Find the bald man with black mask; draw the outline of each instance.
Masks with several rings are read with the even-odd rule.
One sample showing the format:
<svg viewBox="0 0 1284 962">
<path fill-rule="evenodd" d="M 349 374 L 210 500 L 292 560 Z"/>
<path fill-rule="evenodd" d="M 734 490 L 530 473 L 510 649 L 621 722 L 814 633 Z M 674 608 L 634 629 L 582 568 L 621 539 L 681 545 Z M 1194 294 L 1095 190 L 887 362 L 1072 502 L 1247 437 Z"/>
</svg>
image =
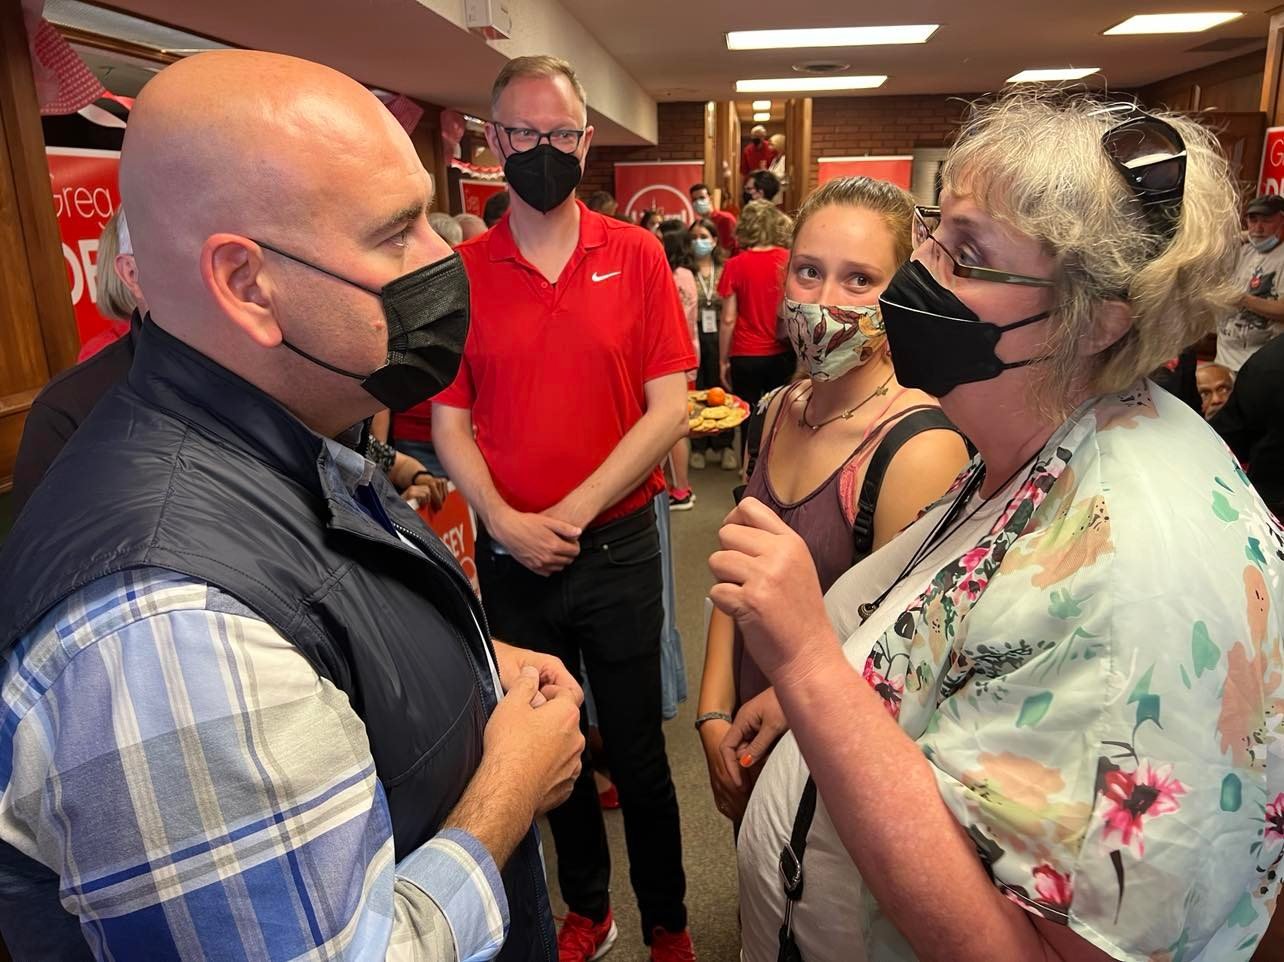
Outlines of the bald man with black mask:
<svg viewBox="0 0 1284 962">
<path fill-rule="evenodd" d="M 534 817 L 564 801 L 580 770 L 579 687 L 557 659 L 491 642 L 483 609 L 452 557 L 365 459 L 341 442 L 378 410 L 418 404 L 453 379 L 468 329 L 468 286 L 458 260 L 427 225 L 433 187 L 408 138 L 379 101 L 353 80 L 320 65 L 261 52 L 221 51 L 187 58 L 159 73 L 136 100 L 121 160 L 121 186 L 150 303 L 127 380 L 101 400 L 39 485 L 0 553 L 0 651 L 5 655 L 0 782 L 0 931 L 15 959 L 352 958 L 541 960 L 556 952 Z"/>
</svg>

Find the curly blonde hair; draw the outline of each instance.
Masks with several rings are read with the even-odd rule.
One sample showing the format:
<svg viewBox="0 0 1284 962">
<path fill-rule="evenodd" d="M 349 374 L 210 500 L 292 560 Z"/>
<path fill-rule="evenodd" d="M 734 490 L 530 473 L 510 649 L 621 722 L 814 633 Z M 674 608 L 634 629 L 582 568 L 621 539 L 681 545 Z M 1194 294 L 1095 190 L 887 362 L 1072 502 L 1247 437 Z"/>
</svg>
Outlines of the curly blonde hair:
<svg viewBox="0 0 1284 962">
<path fill-rule="evenodd" d="M 1166 248 L 1146 219 L 1142 209 L 1101 146 L 1102 135 L 1118 122 L 1119 115 L 1091 96 L 1015 88 L 992 103 L 975 105 L 942 170 L 942 189 L 973 200 L 997 220 L 1037 240 L 1056 260 L 1053 324 L 1045 377 L 1038 378 L 1036 406 L 1050 417 L 1064 416 L 1077 386 L 1099 394 L 1122 390 L 1215 328 L 1217 319 L 1232 310 L 1237 294 L 1232 278 L 1239 247 L 1239 198 L 1219 143 L 1208 129 L 1187 118 L 1169 113 L 1152 113 L 1174 127 L 1184 140 L 1187 153 L 1184 192 L 1176 234 Z M 1132 325 L 1124 336 L 1097 355 L 1082 357 L 1079 344 L 1094 331 L 1098 304 L 1123 296 L 1131 309 Z"/>
<path fill-rule="evenodd" d="M 748 202 L 742 210 L 736 228 L 736 239 L 739 246 L 744 249 L 756 246 L 774 246 L 788 248 L 792 243 L 793 221 L 771 202 L 762 200 Z"/>
</svg>

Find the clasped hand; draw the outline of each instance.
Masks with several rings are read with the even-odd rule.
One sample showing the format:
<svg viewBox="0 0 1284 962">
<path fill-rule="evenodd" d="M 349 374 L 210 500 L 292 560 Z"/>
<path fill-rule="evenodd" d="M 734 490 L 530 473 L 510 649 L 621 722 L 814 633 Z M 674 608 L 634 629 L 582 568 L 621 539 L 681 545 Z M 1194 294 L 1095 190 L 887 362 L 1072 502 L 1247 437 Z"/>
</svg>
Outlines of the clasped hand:
<svg viewBox="0 0 1284 962">
<path fill-rule="evenodd" d="M 556 505 L 544 513 L 508 511 L 492 522 L 491 535 L 523 566 L 540 575 L 548 576 L 570 565 L 580 552 L 579 539 L 583 526 L 568 520 Z"/>
</svg>

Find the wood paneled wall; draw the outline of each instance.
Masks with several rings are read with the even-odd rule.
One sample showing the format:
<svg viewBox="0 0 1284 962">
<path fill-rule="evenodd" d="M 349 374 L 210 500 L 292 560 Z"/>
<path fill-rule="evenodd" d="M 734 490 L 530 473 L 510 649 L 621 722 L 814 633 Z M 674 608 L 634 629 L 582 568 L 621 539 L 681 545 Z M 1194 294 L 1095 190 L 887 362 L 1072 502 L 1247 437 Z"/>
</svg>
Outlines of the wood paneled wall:
<svg viewBox="0 0 1284 962">
<path fill-rule="evenodd" d="M 49 182 L 49 176 L 20 0 L 0 0 L 0 493 L 11 488 L 12 469 L 23 424 L 33 398 L 50 376 L 75 362 L 79 344 Z"/>
</svg>

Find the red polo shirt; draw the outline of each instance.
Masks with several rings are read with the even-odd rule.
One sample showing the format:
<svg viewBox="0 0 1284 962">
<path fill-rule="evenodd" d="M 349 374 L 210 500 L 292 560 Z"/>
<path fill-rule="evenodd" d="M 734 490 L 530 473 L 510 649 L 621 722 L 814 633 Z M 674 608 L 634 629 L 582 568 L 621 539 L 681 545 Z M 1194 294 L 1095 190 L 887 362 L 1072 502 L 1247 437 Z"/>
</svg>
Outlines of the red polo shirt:
<svg viewBox="0 0 1284 962">
<path fill-rule="evenodd" d="M 764 140 L 756 146 L 752 142 L 746 143 L 742 151 L 741 174 L 746 176 L 754 171 L 768 169 L 779 155 L 773 145 L 768 140 Z"/>
<path fill-rule="evenodd" d="M 432 401 L 428 400 L 414 406 L 403 412 L 392 414 L 392 436 L 397 441 L 406 440 L 423 443 L 430 443 L 432 439 L 431 430 L 431 421 Z"/>
<path fill-rule="evenodd" d="M 682 306 L 662 246 L 650 231 L 591 212 L 581 202 L 579 241 L 556 284 L 549 283 L 520 253 L 505 216 L 492 230 L 459 246 L 471 289 L 471 325 L 460 370 L 454 383 L 433 399 L 434 403 L 471 409 L 477 442 L 501 497 L 517 511 L 540 511 L 553 506 L 595 472 L 645 412 L 644 383 L 667 374 L 689 370 L 696 364 Z M 658 465 L 641 485 L 593 520 L 596 526 L 645 506 L 665 485 Z"/>
<path fill-rule="evenodd" d="M 737 250 L 736 231 L 738 220 L 734 214 L 723 210 L 712 210 L 709 216 L 717 229 L 719 243 L 729 256 L 735 254 Z"/>
</svg>

